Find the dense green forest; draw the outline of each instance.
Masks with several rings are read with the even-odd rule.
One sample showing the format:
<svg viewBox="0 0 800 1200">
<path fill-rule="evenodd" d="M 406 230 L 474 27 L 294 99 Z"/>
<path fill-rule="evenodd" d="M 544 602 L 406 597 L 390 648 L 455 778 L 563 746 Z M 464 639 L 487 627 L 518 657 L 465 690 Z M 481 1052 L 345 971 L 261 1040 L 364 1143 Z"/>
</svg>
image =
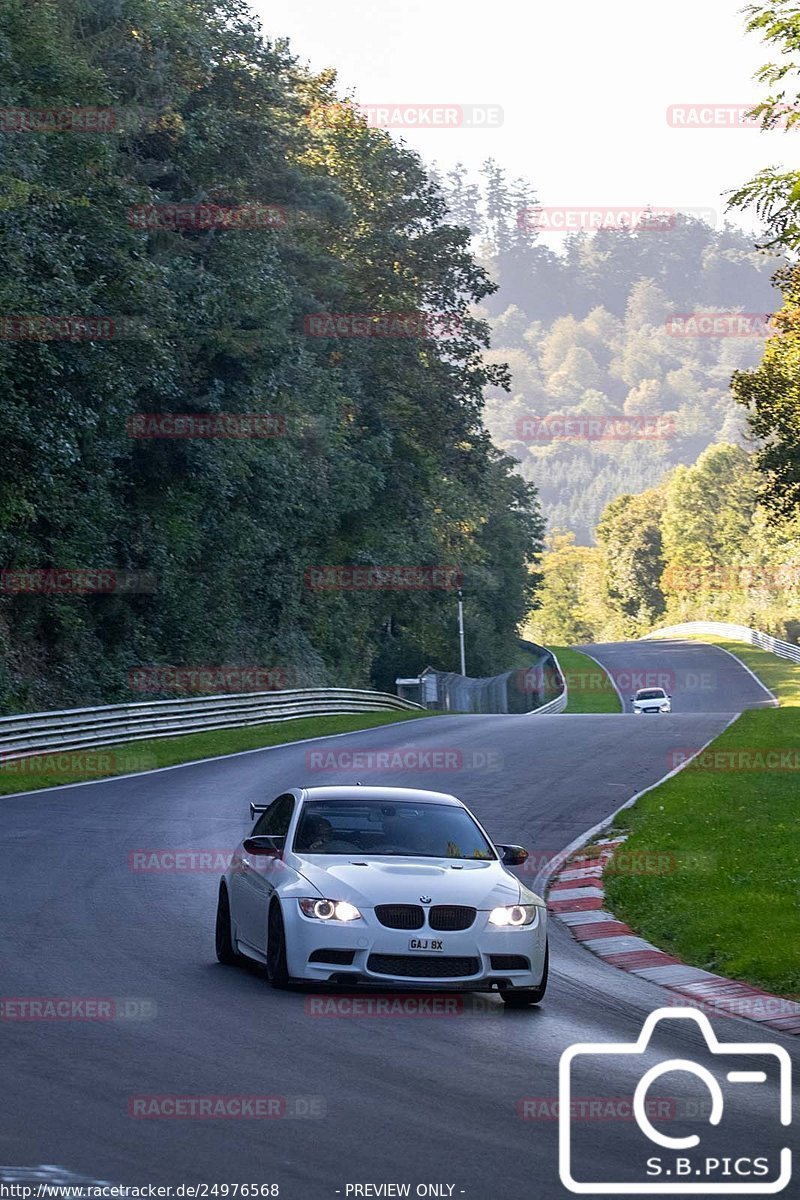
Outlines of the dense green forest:
<svg viewBox="0 0 800 1200">
<path fill-rule="evenodd" d="M 774 518 L 763 498 L 763 478 L 754 456 L 735 444 L 718 443 L 706 449 L 692 466 L 675 468 L 660 486 L 640 493 L 620 495 L 605 508 L 597 530 L 597 546 L 577 546 L 570 532 L 553 532 L 542 566 L 543 580 L 539 608 L 532 614 L 528 635 L 557 645 L 638 637 L 657 626 L 696 620 L 734 621 L 796 642 L 800 633 L 800 518 L 796 508 L 789 516 Z"/>
<path fill-rule="evenodd" d="M 370 683 L 392 689 L 395 674 L 458 663 L 454 594 L 445 587 L 310 588 L 315 566 L 447 566 L 463 572 L 472 672 L 493 672 L 514 660 L 516 630 L 531 601 L 543 527 L 534 490 L 492 444 L 482 422 L 483 389 L 503 386 L 504 369 L 484 359 L 489 327 L 473 314 L 495 289 L 419 159 L 339 103 L 333 71 L 313 77 L 300 67 L 286 44 L 265 40 L 240 0 L 0 0 L 0 317 L 0 390 L 3 430 L 0 530 L 1 707 L 5 711 L 129 699 L 128 673 L 144 664 L 252 665 L 285 669 L 290 685 Z M 272 414 L 270 437 L 133 437 L 137 414 Z M 63 595 L 26 590 L 12 572 L 51 569 L 124 571 L 149 585 Z M 420 336 L 350 336 L 313 320 L 319 314 L 380 314 L 436 314 Z M 173 205 L 205 205 L 205 217 L 185 220 Z M 95 326 L 51 322 L 42 318 L 96 318 Z"/>
<path fill-rule="evenodd" d="M 745 420 L 729 393 L 732 373 L 757 364 L 767 332 L 765 316 L 782 304 L 771 277 L 786 262 L 779 250 L 758 250 L 744 233 L 727 223 L 718 229 L 695 217 L 677 213 L 638 230 L 615 229 L 569 235 L 558 252 L 546 243 L 528 215 L 535 211 L 536 197 L 526 180 L 508 181 L 502 167 L 488 160 L 476 181 L 460 167 L 439 177 L 452 214 L 471 228 L 480 260 L 500 288 L 482 302 L 493 331 L 489 362 L 507 362 L 512 372 L 511 393 L 487 387 L 486 422 L 496 444 L 520 461 L 523 476 L 536 482 L 549 527 L 573 531 L 579 544 L 590 545 L 603 508 L 613 497 L 654 486 L 676 465 L 690 465 L 707 446 L 718 440 L 741 442 Z M 738 312 L 761 315 L 741 325 L 747 336 L 686 336 L 692 325 L 671 318 L 691 313 Z M 623 436 L 589 437 L 586 424 L 573 424 L 573 437 L 551 437 L 548 424 L 531 426 L 530 417 L 616 417 Z M 638 420 L 641 433 L 626 436 L 627 422 Z"/>
</svg>

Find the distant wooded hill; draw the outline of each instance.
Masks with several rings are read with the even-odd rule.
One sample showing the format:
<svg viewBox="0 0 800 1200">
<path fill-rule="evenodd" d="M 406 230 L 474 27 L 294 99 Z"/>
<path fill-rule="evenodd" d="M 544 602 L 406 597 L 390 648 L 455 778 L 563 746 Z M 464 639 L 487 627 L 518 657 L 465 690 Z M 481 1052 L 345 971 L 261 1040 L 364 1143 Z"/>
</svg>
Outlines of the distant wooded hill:
<svg viewBox="0 0 800 1200">
<path fill-rule="evenodd" d="M 525 180 L 508 181 L 501 167 L 489 160 L 476 183 L 461 167 L 438 177 L 454 219 L 471 228 L 485 266 L 501 286 L 483 307 L 493 326 L 491 361 L 509 363 L 512 374 L 512 393 L 487 387 L 486 423 L 496 444 L 520 461 L 523 476 L 536 483 L 550 528 L 572 530 L 579 544 L 591 544 L 602 509 L 619 494 L 639 492 L 658 483 L 673 466 L 692 463 L 712 442 L 741 442 L 745 417 L 728 390 L 733 371 L 754 366 L 761 356 L 766 328 L 764 315 L 779 309 L 782 299 L 770 280 L 785 259 L 756 249 L 746 235 L 728 224 L 717 230 L 701 220 L 679 214 L 636 231 L 613 229 L 567 236 L 559 254 L 544 243 L 530 215 L 537 198 Z M 529 419 L 565 416 L 580 418 L 559 438 L 559 422 Z M 599 415 L 623 419 L 601 432 L 588 419 Z M 712 312 L 744 314 L 741 319 L 708 320 Z M 699 327 L 685 321 L 688 314 L 704 314 Z"/>
</svg>

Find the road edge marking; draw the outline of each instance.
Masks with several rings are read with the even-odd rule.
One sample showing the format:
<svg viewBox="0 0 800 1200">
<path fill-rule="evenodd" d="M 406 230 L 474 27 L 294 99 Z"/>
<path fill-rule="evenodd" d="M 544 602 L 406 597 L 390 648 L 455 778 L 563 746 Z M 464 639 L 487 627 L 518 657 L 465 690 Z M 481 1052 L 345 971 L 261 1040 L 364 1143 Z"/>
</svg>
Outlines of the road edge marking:
<svg viewBox="0 0 800 1200">
<path fill-rule="evenodd" d="M 713 650 L 718 650 L 732 658 L 742 668 L 749 674 L 762 690 L 766 692 L 776 707 L 780 707 L 780 701 L 775 695 L 750 667 L 734 653 L 726 648 L 715 643 L 703 641 L 702 638 L 665 638 L 656 640 L 686 642 L 696 645 L 702 645 Z M 641 638 L 637 641 L 646 641 L 651 639 Z"/>
<path fill-rule="evenodd" d="M 719 650 L 730 657 L 750 675 L 753 679 L 769 696 L 776 707 L 780 707 L 780 702 L 778 698 L 767 686 L 749 666 L 734 653 L 726 648 L 714 643 L 703 642 L 699 643 L 714 649 Z"/>
<path fill-rule="evenodd" d="M 607 676 L 619 698 L 621 706 L 620 716 L 628 713 L 626 707 L 624 698 L 618 687 L 616 682 L 608 668 L 598 659 L 583 648 L 572 647 L 582 653 L 596 663 Z"/>
</svg>

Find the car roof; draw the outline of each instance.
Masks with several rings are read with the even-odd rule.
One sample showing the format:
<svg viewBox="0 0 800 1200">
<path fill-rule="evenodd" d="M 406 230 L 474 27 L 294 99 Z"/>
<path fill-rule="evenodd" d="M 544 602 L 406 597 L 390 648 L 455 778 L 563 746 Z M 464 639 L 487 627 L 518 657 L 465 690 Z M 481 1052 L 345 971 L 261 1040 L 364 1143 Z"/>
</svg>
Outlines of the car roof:
<svg viewBox="0 0 800 1200">
<path fill-rule="evenodd" d="M 435 791 L 407 788 L 364 785 L 354 783 L 349 785 L 317 786 L 302 788 L 302 797 L 303 801 L 314 800 L 378 800 L 394 803 L 434 803 L 464 806 L 456 796 Z"/>
<path fill-rule="evenodd" d="M 639 689 L 636 694 L 637 696 L 646 693 L 658 693 L 664 695 L 666 695 L 665 689 L 661 687 L 648 687 Z"/>
</svg>

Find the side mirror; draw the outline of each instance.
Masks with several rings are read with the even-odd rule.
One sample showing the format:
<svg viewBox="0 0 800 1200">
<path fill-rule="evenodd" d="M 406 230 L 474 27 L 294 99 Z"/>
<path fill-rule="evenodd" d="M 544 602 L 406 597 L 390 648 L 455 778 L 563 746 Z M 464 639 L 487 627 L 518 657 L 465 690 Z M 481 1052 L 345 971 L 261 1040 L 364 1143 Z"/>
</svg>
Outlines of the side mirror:
<svg viewBox="0 0 800 1200">
<path fill-rule="evenodd" d="M 271 836 L 265 835 L 247 837 L 243 843 L 243 848 L 245 852 L 255 857 L 263 857 L 280 858 L 281 851 Z"/>
<path fill-rule="evenodd" d="M 511 865 L 518 866 L 524 864 L 527 860 L 529 856 L 528 851 L 521 846 L 515 845 L 500 845 L 496 848 L 501 852 L 501 860 L 504 865 Z"/>
<path fill-rule="evenodd" d="M 636 698 L 632 696 L 628 698 L 630 702 L 633 703 L 635 699 Z"/>
</svg>

